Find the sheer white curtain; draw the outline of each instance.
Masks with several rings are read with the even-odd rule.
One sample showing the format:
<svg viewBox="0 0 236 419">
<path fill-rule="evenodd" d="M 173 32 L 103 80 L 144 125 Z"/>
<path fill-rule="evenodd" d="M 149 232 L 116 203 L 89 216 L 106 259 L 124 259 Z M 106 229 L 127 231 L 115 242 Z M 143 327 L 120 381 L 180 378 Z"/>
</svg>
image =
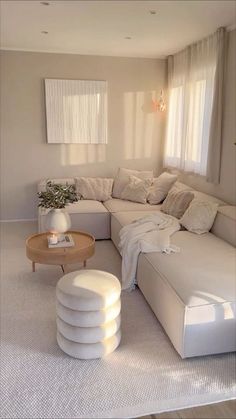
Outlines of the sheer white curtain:
<svg viewBox="0 0 236 419">
<path fill-rule="evenodd" d="M 165 147 L 164 162 L 164 167 L 174 167 L 187 172 L 196 173 L 202 175 L 206 175 L 209 161 L 208 156 L 209 141 L 212 122 L 212 114 L 215 86 L 215 78 L 219 45 L 218 33 L 215 34 L 197 43 L 190 46 L 173 56 L 168 57 L 168 84 L 169 96 L 167 126 Z"/>
</svg>

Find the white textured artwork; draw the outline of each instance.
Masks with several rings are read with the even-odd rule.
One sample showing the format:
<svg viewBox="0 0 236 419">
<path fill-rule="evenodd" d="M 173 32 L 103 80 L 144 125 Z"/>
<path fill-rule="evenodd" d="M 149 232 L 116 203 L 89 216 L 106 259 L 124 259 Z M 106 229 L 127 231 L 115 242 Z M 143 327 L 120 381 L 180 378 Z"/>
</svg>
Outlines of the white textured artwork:
<svg viewBox="0 0 236 419">
<path fill-rule="evenodd" d="M 107 143 L 107 81 L 77 80 L 69 80 L 45 79 L 46 119 L 47 117 L 47 139 L 48 143 L 72 143 L 97 144 Z"/>
</svg>

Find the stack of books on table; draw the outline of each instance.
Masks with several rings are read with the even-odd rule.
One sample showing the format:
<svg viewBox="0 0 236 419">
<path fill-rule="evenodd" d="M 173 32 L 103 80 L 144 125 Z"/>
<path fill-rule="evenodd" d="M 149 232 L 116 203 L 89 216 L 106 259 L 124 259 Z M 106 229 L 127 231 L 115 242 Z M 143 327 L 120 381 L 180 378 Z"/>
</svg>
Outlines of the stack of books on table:
<svg viewBox="0 0 236 419">
<path fill-rule="evenodd" d="M 71 234 L 60 234 L 59 237 L 59 239 L 56 244 L 54 244 L 50 243 L 50 236 L 47 237 L 48 241 L 48 247 L 51 248 L 61 248 L 72 247 L 75 245 Z"/>
</svg>

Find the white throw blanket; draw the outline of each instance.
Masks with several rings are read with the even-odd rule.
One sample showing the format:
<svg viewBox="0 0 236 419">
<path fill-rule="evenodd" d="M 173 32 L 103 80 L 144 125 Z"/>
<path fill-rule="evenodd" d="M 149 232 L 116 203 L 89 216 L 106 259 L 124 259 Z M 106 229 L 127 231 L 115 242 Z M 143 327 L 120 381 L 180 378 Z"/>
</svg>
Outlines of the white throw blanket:
<svg viewBox="0 0 236 419">
<path fill-rule="evenodd" d="M 120 232 L 120 240 L 119 247 L 121 251 L 122 259 L 122 289 L 131 289 L 135 288 L 138 257 L 140 252 L 146 253 L 153 252 L 165 252 L 163 253 L 179 252 L 179 248 L 170 244 L 170 236 L 181 228 L 177 219 L 173 217 L 160 212 L 156 214 L 151 214 L 135 221 L 132 223 L 123 227 Z"/>
</svg>

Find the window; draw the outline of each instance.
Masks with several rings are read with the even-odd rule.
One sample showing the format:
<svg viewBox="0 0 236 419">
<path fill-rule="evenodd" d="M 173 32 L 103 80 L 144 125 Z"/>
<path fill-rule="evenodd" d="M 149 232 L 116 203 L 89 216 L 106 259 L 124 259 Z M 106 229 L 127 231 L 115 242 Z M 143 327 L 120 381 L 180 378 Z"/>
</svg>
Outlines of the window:
<svg viewBox="0 0 236 419">
<path fill-rule="evenodd" d="M 207 169 L 208 148 L 209 142 L 213 99 L 216 64 L 216 54 L 212 39 L 208 40 L 204 40 L 169 58 L 168 62 L 169 82 L 169 100 L 164 163 L 165 167 L 173 167 L 187 172 L 200 174 L 205 176 Z"/>
<path fill-rule="evenodd" d="M 86 144 L 107 143 L 107 81 L 67 80 L 45 79 L 45 86 L 46 107 L 47 127 L 47 139 L 48 143 L 84 143 Z"/>
</svg>

